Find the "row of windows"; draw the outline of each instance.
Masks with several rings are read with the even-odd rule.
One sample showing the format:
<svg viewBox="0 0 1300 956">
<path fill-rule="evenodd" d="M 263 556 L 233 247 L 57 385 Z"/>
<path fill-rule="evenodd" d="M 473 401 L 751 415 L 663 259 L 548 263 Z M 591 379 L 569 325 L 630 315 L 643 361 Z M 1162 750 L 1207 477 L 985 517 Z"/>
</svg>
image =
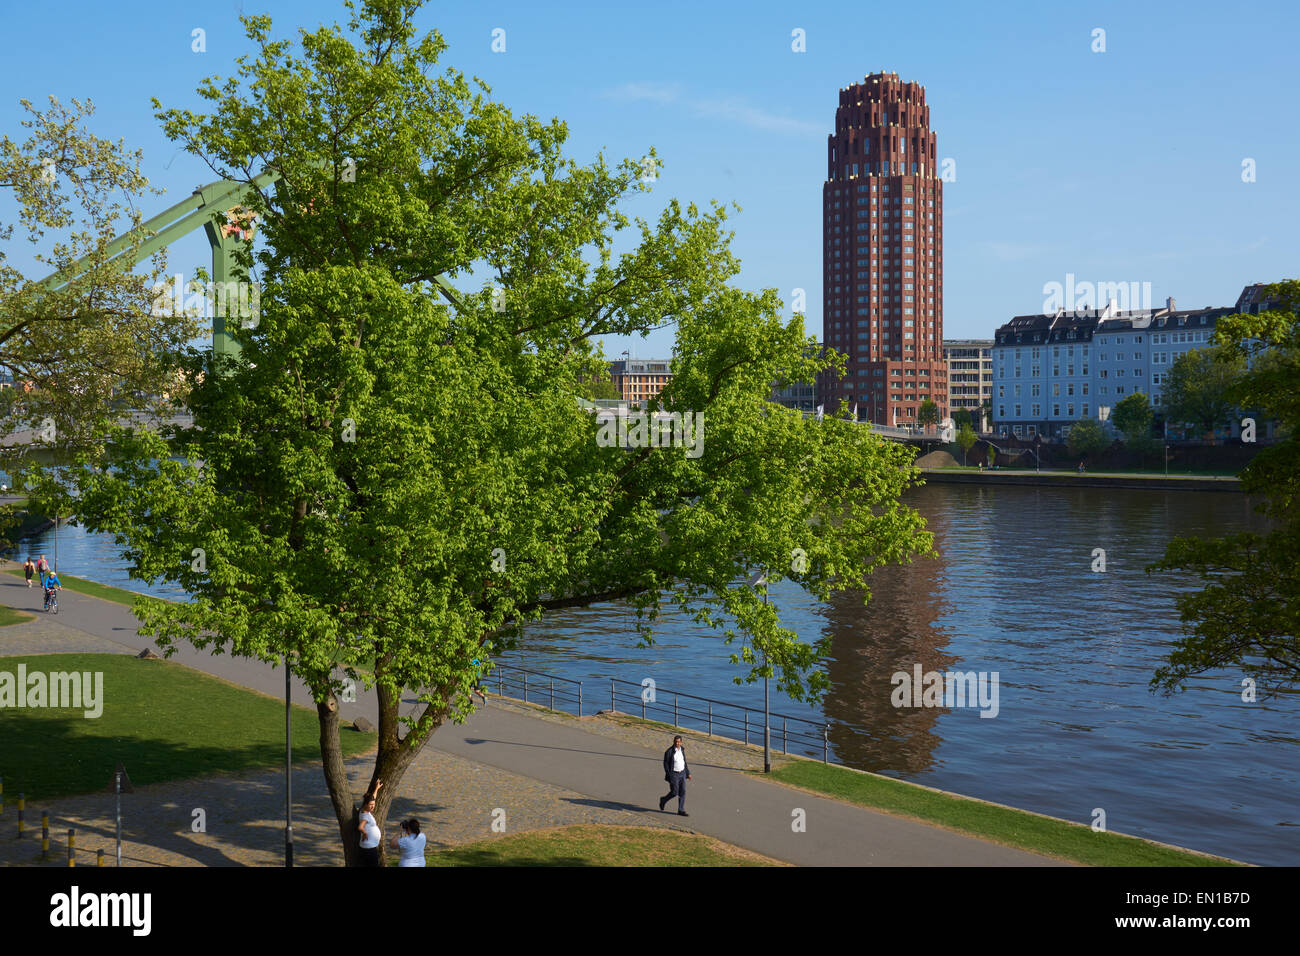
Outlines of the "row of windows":
<svg viewBox="0 0 1300 956">
<path fill-rule="evenodd" d="M 1030 406 L 1030 417 L 1040 417 L 1042 413 L 1042 406 L 1036 403 Z M 1061 417 L 1062 403 L 1052 403 L 1052 417 Z M 1086 418 L 1090 415 L 1090 406 L 1087 402 L 1079 406 L 1081 417 Z M 1074 403 L 1065 403 L 1067 417 L 1075 417 L 1075 407 Z M 1014 406 L 1014 417 L 1018 418 L 1023 416 L 1023 405 L 1017 404 Z M 1006 418 L 1006 405 L 999 405 L 999 418 Z"/>
</svg>

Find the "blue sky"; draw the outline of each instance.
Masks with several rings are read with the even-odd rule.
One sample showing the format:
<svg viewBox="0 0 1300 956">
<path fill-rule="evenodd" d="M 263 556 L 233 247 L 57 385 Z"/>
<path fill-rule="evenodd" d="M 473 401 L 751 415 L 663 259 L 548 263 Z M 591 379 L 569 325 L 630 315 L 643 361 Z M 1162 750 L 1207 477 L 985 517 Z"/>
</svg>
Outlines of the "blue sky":
<svg viewBox="0 0 1300 956">
<path fill-rule="evenodd" d="M 1296 119 L 1295 44 L 1300 17 L 1293 3 L 1049 3 L 811 4 L 761 3 L 431 3 L 418 15 L 421 27 L 438 29 L 450 44 L 443 63 L 485 80 L 512 111 L 566 120 L 574 159 L 642 157 L 653 144 L 664 164 L 653 192 L 627 205 L 628 212 L 652 219 L 671 196 L 705 206 L 712 198 L 743 207 L 730 219 L 744 287 L 807 290 L 807 328 L 821 337 L 820 197 L 838 89 L 884 69 L 925 85 L 940 156 L 956 160 L 957 181 L 945 184 L 945 338 L 986 337 L 1012 315 L 1042 310 L 1045 282 L 1150 281 L 1155 302 L 1174 295 L 1182 307 L 1231 304 L 1244 283 L 1300 276 L 1300 139 Z M 17 99 L 91 97 L 97 106 L 94 131 L 144 149 L 146 174 L 168 191 L 149 212 L 160 211 L 212 177 L 161 135 L 148 102 L 155 95 L 168 106 L 201 106 L 193 92 L 201 77 L 232 74 L 234 57 L 248 48 L 237 13 L 269 12 L 280 35 L 343 17 L 342 5 L 321 0 L 17 4 L 3 0 L 4 57 L 0 64 L 0 130 L 19 139 Z M 194 235 L 173 247 L 171 271 L 188 271 L 207 260 L 206 241 Z M 630 343 L 635 356 L 667 355 L 673 334 L 667 330 Z M 191 30 L 205 29 L 207 52 L 191 52 Z M 491 52 L 493 29 L 505 29 L 506 51 Z M 806 53 L 791 51 L 794 29 L 806 31 Z M 1255 161 L 1256 182 L 1242 182 L 1242 162 Z M 1095 28 L 1105 29 L 1105 53 L 1093 52 Z M 605 353 L 617 356 L 629 343 L 610 339 Z"/>
</svg>

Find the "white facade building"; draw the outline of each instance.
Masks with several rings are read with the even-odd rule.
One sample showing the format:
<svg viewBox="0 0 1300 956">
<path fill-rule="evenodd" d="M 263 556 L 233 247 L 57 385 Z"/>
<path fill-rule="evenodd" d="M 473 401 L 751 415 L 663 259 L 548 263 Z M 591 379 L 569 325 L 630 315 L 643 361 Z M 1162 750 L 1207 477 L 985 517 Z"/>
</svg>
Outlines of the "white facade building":
<svg viewBox="0 0 1300 956">
<path fill-rule="evenodd" d="M 1060 311 L 1055 315 L 1017 316 L 996 331 L 993 348 L 993 415 L 995 432 L 1020 436 L 1065 437 L 1072 423 L 1085 419 L 1107 421 L 1114 406 L 1136 392 L 1146 393 L 1155 407 L 1162 405 L 1161 387 L 1175 359 L 1189 350 L 1209 347 L 1219 318 L 1240 312 L 1255 312 L 1267 305 L 1259 300 L 1260 285 L 1245 288 L 1234 307 L 1178 310 L 1172 298 L 1161 309 L 1118 312 L 1112 304 L 1101 310 Z"/>
</svg>

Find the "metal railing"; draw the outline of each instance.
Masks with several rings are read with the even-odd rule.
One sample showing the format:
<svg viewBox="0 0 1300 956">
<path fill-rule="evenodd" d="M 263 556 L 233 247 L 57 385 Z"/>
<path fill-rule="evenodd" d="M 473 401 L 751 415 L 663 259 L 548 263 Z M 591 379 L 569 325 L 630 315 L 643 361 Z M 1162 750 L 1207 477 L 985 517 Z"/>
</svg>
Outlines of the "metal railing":
<svg viewBox="0 0 1300 956">
<path fill-rule="evenodd" d="M 753 734 L 762 745 L 764 728 L 763 709 L 616 678 L 597 678 L 589 683 L 609 684 L 609 710 L 618 713 L 620 704 L 633 708 L 622 713 L 639 712 L 640 718 L 668 723 L 675 729 L 702 730 L 709 735 L 727 736 L 750 745 Z M 546 705 L 550 709 L 571 712 L 575 706 L 577 716 L 583 716 L 584 700 L 591 702 L 591 696 L 584 698 L 584 682 L 498 662 L 489 681 L 495 682 L 500 696 L 517 696 L 527 702 Z M 806 756 L 817 756 L 829 763 L 829 723 L 769 711 L 769 729 L 773 750 L 784 754 L 797 753 Z M 631 689 L 620 693 L 620 686 Z"/>
</svg>

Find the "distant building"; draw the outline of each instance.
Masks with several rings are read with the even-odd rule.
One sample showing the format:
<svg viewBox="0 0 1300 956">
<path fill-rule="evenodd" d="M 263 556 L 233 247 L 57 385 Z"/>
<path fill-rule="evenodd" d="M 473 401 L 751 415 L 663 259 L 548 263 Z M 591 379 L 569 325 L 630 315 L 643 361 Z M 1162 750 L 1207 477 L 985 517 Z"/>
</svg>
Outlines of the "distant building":
<svg viewBox="0 0 1300 956">
<path fill-rule="evenodd" d="M 841 404 L 858 407 L 858 417 L 884 425 L 913 424 L 924 401 L 934 401 L 943 417 L 948 413 L 947 367 L 942 355 L 942 175 L 923 85 L 902 81 L 898 74 L 880 72 L 839 90 L 834 129 L 827 139 L 827 177 L 823 187 L 823 342 L 847 357 L 845 376 L 823 373 L 817 392 L 829 415 Z"/>
<path fill-rule="evenodd" d="M 800 411 L 814 412 L 818 403 L 816 384 L 794 383 L 781 387 L 774 381 L 769 400 L 777 404 Z M 815 343 L 804 350 L 804 354 L 810 358 L 822 354 L 824 349 L 820 343 Z"/>
<path fill-rule="evenodd" d="M 949 416 L 959 409 L 965 409 L 970 413 L 978 431 L 986 431 L 992 425 L 983 412 L 983 403 L 993 398 L 993 340 L 972 339 L 968 340 L 944 340 L 943 347 L 948 373 Z"/>
<path fill-rule="evenodd" d="M 656 397 L 672 377 L 671 359 L 630 359 L 609 362 L 612 381 L 619 390 L 621 399 L 626 402 L 642 405 L 650 399 Z"/>
<path fill-rule="evenodd" d="M 1185 352 L 1210 346 L 1219 318 L 1260 307 L 1260 286 L 1247 286 L 1235 306 L 1180 311 L 1171 297 L 1162 308 L 1118 312 L 1113 302 L 1103 309 L 1059 311 L 1054 315 L 1016 316 L 996 331 L 993 347 L 993 430 L 1022 437 L 1064 438 L 1074 422 L 1089 419 L 1107 422 L 1115 405 L 1134 393 L 1146 393 L 1154 407 L 1163 404 L 1161 388 L 1174 361 Z"/>
<path fill-rule="evenodd" d="M 783 388 L 774 388 L 769 399 L 773 402 L 796 410 L 814 412 L 817 405 L 814 384 L 794 383 Z"/>
</svg>

